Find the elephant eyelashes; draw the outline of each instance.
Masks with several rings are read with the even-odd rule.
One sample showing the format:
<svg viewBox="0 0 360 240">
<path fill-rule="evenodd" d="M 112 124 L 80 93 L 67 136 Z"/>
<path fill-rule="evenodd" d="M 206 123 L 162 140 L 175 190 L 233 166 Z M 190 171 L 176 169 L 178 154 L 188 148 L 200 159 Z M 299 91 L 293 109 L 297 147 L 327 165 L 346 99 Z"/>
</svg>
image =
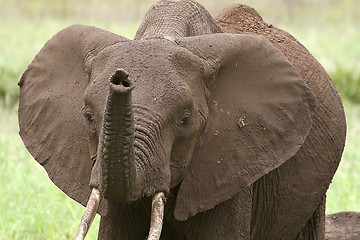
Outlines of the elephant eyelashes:
<svg viewBox="0 0 360 240">
<path fill-rule="evenodd" d="M 93 119 L 92 115 L 88 113 L 84 113 L 84 115 L 87 119 L 87 120 L 91 122 L 92 120 L 93 122 Z"/>
<path fill-rule="evenodd" d="M 84 113 L 83 114 L 89 122 L 92 122 L 94 120 L 92 115 L 89 109 L 90 108 L 86 108 Z"/>
<path fill-rule="evenodd" d="M 186 112 L 183 113 L 180 119 L 179 123 L 183 126 L 184 126 L 188 125 L 191 121 L 191 117 L 192 117 L 191 113 L 186 111 Z"/>
<path fill-rule="evenodd" d="M 90 128 L 93 133 L 96 129 L 96 122 L 92 112 L 91 108 L 90 108 L 86 106 L 83 110 L 83 114 L 86 119 L 86 121 Z"/>
</svg>

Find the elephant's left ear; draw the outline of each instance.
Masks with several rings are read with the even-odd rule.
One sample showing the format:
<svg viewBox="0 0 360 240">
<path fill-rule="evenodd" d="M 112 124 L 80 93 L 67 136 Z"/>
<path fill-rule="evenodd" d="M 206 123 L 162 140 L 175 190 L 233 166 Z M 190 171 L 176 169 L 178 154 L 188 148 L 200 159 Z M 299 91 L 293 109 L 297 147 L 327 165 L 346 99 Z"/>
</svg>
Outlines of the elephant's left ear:
<svg viewBox="0 0 360 240">
<path fill-rule="evenodd" d="M 197 213 L 207 210 L 228 199 L 289 159 L 297 152 L 304 142 L 312 126 L 312 115 L 315 105 L 315 98 L 296 70 L 278 50 L 264 37 L 248 35 L 214 34 L 215 35 L 202 36 L 180 39 L 177 44 L 188 49 L 205 60 L 212 73 L 212 78 L 208 83 L 210 95 L 208 103 L 209 111 L 209 121 L 196 150 L 190 166 L 179 189 L 175 212 L 175 219 L 184 220 Z"/>
</svg>

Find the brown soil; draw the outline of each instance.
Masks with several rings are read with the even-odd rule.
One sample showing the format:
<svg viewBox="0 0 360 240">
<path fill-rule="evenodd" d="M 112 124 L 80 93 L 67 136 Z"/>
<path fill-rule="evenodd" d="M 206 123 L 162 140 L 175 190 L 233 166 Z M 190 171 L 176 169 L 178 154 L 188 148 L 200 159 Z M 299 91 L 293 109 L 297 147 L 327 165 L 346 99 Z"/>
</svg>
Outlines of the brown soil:
<svg viewBox="0 0 360 240">
<path fill-rule="evenodd" d="M 326 227 L 325 240 L 360 240 L 360 212 L 341 212 L 337 213 L 326 215 Z"/>
</svg>

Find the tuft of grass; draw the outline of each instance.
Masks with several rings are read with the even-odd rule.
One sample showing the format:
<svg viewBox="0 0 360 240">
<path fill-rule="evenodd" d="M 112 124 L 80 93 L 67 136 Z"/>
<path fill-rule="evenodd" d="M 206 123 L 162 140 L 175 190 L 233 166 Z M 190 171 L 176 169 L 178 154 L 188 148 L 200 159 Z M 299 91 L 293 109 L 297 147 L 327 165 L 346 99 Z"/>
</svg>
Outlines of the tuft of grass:
<svg viewBox="0 0 360 240">
<path fill-rule="evenodd" d="M 18 100 L 18 95 L 19 91 L 18 86 L 13 83 L 17 82 L 15 80 L 19 78 L 20 73 L 14 69 L 10 69 L 0 65 L 0 99 L 4 99 L 3 100 L 6 106 L 14 105 Z"/>
<path fill-rule="evenodd" d="M 343 100 L 347 100 L 356 103 L 360 103 L 360 71 L 354 69 L 354 70 L 347 69 L 342 66 L 338 66 L 335 71 L 330 73 L 330 75 L 340 94 Z"/>
</svg>

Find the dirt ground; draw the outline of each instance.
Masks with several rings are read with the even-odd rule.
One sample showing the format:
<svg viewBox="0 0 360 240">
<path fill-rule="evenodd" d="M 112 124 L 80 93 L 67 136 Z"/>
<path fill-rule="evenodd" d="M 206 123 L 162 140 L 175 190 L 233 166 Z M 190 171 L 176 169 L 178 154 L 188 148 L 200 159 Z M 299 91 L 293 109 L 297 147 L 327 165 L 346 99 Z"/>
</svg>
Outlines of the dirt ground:
<svg viewBox="0 0 360 240">
<path fill-rule="evenodd" d="M 360 240 L 360 212 L 341 212 L 337 213 L 326 215 L 326 227 L 325 240 Z"/>
</svg>

